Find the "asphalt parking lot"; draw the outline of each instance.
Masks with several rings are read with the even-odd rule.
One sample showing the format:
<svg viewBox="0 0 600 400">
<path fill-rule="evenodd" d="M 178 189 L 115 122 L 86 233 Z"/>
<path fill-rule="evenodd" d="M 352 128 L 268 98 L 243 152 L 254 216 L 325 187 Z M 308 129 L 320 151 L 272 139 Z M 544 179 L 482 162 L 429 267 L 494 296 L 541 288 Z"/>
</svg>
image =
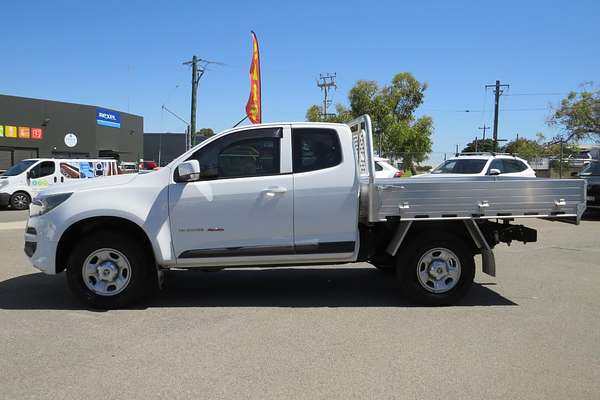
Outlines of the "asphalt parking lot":
<svg viewBox="0 0 600 400">
<path fill-rule="evenodd" d="M 22 250 L 25 213 L 0 210 L 0 398 L 7 399 L 136 399 L 293 398 L 512 399 L 600 399 L 600 217 L 589 218 L 578 226 L 532 219 L 528 225 L 539 229 L 539 243 L 497 247 L 498 278 L 491 278 L 478 272 L 474 288 L 460 306 L 441 308 L 413 307 L 400 297 L 395 282 L 365 263 L 357 266 L 237 270 L 214 272 L 171 272 L 167 290 L 143 308 L 95 313 L 84 309 L 68 295 L 64 274 L 46 277 L 29 266 Z"/>
</svg>

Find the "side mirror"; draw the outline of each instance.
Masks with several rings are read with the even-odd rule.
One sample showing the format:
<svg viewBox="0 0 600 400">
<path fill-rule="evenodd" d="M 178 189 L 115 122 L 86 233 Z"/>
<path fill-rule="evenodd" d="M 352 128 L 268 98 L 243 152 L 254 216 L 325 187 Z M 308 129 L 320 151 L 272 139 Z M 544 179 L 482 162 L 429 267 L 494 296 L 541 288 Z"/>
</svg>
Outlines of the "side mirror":
<svg viewBox="0 0 600 400">
<path fill-rule="evenodd" d="M 200 166 L 198 160 L 190 160 L 183 162 L 177 166 L 177 170 L 178 174 L 176 181 L 179 182 L 185 182 L 198 181 L 200 174 Z"/>
<path fill-rule="evenodd" d="M 27 179 L 32 179 L 33 177 L 32 171 L 30 170 L 31 171 L 27 171 L 26 176 Z"/>
<path fill-rule="evenodd" d="M 495 169 L 490 169 L 489 171 L 489 175 L 491 175 L 496 176 L 501 174 L 501 171 L 498 169 L 497 169 L 493 168 Z"/>
</svg>

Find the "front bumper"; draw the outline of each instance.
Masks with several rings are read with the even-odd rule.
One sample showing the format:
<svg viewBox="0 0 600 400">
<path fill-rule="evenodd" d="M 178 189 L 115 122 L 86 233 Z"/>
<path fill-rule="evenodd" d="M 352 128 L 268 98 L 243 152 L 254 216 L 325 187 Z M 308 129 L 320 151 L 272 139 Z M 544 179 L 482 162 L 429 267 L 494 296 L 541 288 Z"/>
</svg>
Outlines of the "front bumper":
<svg viewBox="0 0 600 400">
<path fill-rule="evenodd" d="M 0 207 L 6 207 L 9 205 L 10 201 L 11 194 L 7 193 L 0 193 Z"/>
<path fill-rule="evenodd" d="M 55 236 L 56 230 L 53 224 L 42 216 L 29 218 L 25 233 L 25 242 L 24 251 L 29 261 L 33 267 L 47 274 L 55 274 L 56 270 L 55 263 L 58 240 Z"/>
</svg>

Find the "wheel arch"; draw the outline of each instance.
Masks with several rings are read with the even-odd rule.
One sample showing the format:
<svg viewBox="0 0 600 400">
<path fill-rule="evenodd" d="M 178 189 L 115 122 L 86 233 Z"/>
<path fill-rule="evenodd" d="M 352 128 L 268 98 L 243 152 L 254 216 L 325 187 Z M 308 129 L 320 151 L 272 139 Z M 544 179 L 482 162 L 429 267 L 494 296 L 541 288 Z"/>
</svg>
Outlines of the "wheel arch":
<svg viewBox="0 0 600 400">
<path fill-rule="evenodd" d="M 439 235 L 440 234 L 453 236 L 462 241 L 473 254 L 478 254 L 480 250 L 477 244 L 469 233 L 463 221 L 456 220 L 450 221 L 414 221 L 405 233 L 401 237 L 393 236 L 389 238 L 388 249 L 395 248 L 396 252 L 390 255 L 394 256 L 403 250 L 413 242 L 432 236 L 432 233 Z M 392 243 L 395 240 L 402 240 L 399 245 Z"/>
<path fill-rule="evenodd" d="M 67 267 L 67 262 L 69 255 L 69 250 L 85 235 L 98 230 L 116 230 L 130 234 L 133 238 L 139 240 L 140 245 L 144 247 L 146 251 L 150 252 L 154 260 L 158 259 L 151 241 L 143 228 L 136 223 L 128 219 L 122 217 L 108 216 L 98 216 L 96 217 L 91 217 L 79 220 L 71 225 L 64 231 L 59 240 L 57 246 L 55 262 L 56 273 L 64 271 Z"/>
</svg>

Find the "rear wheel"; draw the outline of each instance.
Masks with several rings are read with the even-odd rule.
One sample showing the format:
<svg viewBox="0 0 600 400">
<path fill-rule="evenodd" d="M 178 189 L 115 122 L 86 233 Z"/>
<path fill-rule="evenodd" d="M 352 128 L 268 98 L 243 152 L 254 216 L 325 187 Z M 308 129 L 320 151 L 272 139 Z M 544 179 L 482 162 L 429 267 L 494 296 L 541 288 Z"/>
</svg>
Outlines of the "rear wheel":
<svg viewBox="0 0 600 400">
<path fill-rule="evenodd" d="M 29 195 L 27 193 L 23 192 L 16 192 L 11 196 L 10 200 L 10 204 L 13 209 L 19 210 L 23 210 L 28 209 L 31 199 Z"/>
<path fill-rule="evenodd" d="M 472 285 L 475 273 L 475 267 L 473 255 L 465 245 L 455 237 L 450 235 L 442 235 L 427 239 L 423 237 L 409 245 L 397 258 L 397 275 L 400 281 L 403 292 L 412 301 L 419 304 L 437 306 L 454 304 L 464 296 Z"/>
<path fill-rule="evenodd" d="M 153 276 L 154 268 L 152 259 L 131 237 L 115 231 L 97 231 L 85 236 L 73 249 L 68 260 L 67 271 L 67 279 L 70 288 L 77 298 L 89 306 L 95 308 L 120 308 L 132 305 L 142 300 L 145 294 L 152 291 L 151 280 Z"/>
</svg>

